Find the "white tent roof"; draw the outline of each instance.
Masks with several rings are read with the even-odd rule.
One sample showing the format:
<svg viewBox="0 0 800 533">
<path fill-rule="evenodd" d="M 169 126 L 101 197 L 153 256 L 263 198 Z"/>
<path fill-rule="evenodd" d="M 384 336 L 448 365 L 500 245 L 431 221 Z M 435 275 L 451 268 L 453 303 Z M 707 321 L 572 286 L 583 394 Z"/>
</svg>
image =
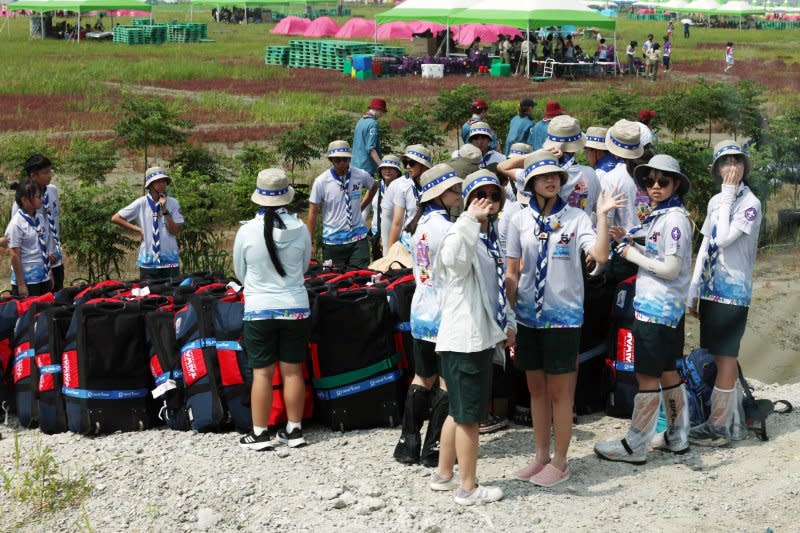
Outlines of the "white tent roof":
<svg viewBox="0 0 800 533">
<path fill-rule="evenodd" d="M 451 19 L 454 23 L 465 22 L 482 22 L 514 25 L 518 27 L 525 28 L 528 23 L 535 25 L 572 24 L 580 26 L 595 26 L 607 28 L 615 28 L 615 20 L 603 16 L 588 7 L 579 0 L 560 0 L 556 3 L 551 0 L 480 0 L 468 8 L 455 14 Z"/>
<path fill-rule="evenodd" d="M 763 7 L 753 5 L 748 2 L 741 0 L 731 0 L 724 4 L 719 5 L 716 10 L 717 13 L 722 14 L 743 14 L 761 12 L 763 13 Z"/>
<path fill-rule="evenodd" d="M 421 20 L 447 23 L 448 18 L 454 13 L 475 4 L 477 0 L 406 0 L 396 7 L 382 13 L 376 15 L 376 22 L 381 23 L 396 20 Z"/>
</svg>

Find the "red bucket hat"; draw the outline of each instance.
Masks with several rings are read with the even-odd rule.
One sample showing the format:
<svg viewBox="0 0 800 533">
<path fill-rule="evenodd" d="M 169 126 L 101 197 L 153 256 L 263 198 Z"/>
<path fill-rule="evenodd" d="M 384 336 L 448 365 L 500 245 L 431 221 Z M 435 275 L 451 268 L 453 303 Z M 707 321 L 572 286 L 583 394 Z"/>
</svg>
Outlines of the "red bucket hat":
<svg viewBox="0 0 800 533">
<path fill-rule="evenodd" d="M 649 109 L 644 108 L 639 111 L 638 116 L 639 122 L 646 124 L 644 125 L 649 125 L 650 121 L 658 114 L 654 111 Z"/>
<path fill-rule="evenodd" d="M 384 112 L 388 112 L 387 107 L 386 100 L 378 98 L 373 98 L 368 107 L 369 109 L 376 110 Z"/>
<path fill-rule="evenodd" d="M 485 100 L 481 98 L 477 98 L 472 102 L 471 107 L 472 110 L 478 112 L 476 111 L 488 110 L 489 106 Z"/>
<path fill-rule="evenodd" d="M 557 101 L 548 101 L 545 108 L 544 117 L 546 119 L 551 119 L 557 116 L 563 115 L 564 113 Z"/>
</svg>

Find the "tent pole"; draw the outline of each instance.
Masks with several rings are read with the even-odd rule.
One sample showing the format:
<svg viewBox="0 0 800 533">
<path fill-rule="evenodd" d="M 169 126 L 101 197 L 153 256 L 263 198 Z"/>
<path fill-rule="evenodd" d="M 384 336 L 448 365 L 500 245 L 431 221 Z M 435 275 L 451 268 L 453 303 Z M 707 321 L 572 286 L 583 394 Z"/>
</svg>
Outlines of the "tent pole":
<svg viewBox="0 0 800 533">
<path fill-rule="evenodd" d="M 614 37 L 614 73 L 615 77 L 618 73 L 617 44 L 617 35 L 616 30 L 615 28 Z"/>
<path fill-rule="evenodd" d="M 190 1 L 190 22 L 193 22 L 193 5 Z M 151 12 L 151 17 L 152 15 L 152 10 Z"/>
<path fill-rule="evenodd" d="M 244 23 L 246 24 L 248 23 L 247 10 L 247 5 L 245 2 L 244 7 Z"/>
<path fill-rule="evenodd" d="M 378 33 L 378 25 L 377 18 L 376 16 L 374 23 L 374 42 L 376 45 L 378 41 L 377 37 Z"/>
<path fill-rule="evenodd" d="M 530 20 L 527 20 L 526 33 L 527 60 L 526 63 L 526 77 L 530 79 L 531 50 L 530 33 Z"/>
<path fill-rule="evenodd" d="M 446 19 L 446 32 L 445 36 L 446 40 L 446 58 L 449 57 L 449 52 L 450 32 L 449 19 L 450 18 Z"/>
<path fill-rule="evenodd" d="M 76 42 L 80 44 L 80 35 L 82 26 L 81 25 L 81 13 L 82 12 L 78 11 L 77 26 L 77 38 Z"/>
<path fill-rule="evenodd" d="M 44 40 L 45 30 L 44 31 L 44 26 L 43 11 L 40 11 L 40 34 L 41 40 Z"/>
</svg>

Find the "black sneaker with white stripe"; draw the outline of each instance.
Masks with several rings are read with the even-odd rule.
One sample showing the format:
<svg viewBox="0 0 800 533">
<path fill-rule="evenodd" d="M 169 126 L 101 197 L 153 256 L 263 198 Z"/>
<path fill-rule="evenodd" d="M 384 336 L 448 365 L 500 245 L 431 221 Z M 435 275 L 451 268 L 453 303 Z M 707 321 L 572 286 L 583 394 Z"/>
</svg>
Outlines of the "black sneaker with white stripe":
<svg viewBox="0 0 800 533">
<path fill-rule="evenodd" d="M 241 447 L 257 451 L 264 451 L 273 449 L 273 438 L 270 433 L 270 431 L 264 431 L 257 437 L 252 430 L 249 433 L 240 439 L 239 444 Z"/>
<path fill-rule="evenodd" d="M 278 431 L 277 436 L 277 440 L 281 443 L 286 445 L 291 448 L 301 447 L 307 444 L 307 443 L 300 428 L 295 428 L 288 434 L 285 428 Z"/>
</svg>

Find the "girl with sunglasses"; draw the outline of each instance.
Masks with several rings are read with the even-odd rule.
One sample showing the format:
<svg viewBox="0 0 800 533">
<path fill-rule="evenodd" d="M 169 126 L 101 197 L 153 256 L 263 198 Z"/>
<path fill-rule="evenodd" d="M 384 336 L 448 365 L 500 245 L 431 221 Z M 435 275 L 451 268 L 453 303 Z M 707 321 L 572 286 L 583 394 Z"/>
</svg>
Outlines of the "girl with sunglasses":
<svg viewBox="0 0 800 533">
<path fill-rule="evenodd" d="M 561 188 L 567 183 L 569 175 L 550 150 L 538 150 L 524 159 L 525 193 L 529 198 L 529 208 L 518 212 L 511 221 L 508 228 L 506 291 L 518 321 L 516 363 L 525 373 L 531 398 L 531 407 L 537 456 L 530 463 L 515 473 L 515 478 L 546 487 L 552 487 L 568 479 L 567 453 L 572 434 L 573 404 L 584 296 L 581 251 L 590 253 L 602 263 L 609 255 L 607 212 L 623 203 L 623 195 L 601 193 L 597 202 L 597 233 L 593 230 L 591 218 L 580 208 L 569 206 L 560 196 Z M 551 422 L 555 438 L 555 454 L 550 456 L 550 432 Z"/>
<path fill-rule="evenodd" d="M 714 355 L 717 371 L 715 385 L 711 395 L 711 410 L 707 421 L 691 429 L 689 439 L 691 443 L 706 446 L 726 446 L 737 436 L 739 408 L 736 386 L 739 371 L 737 361 L 741 340 L 745 330 L 752 289 L 752 277 L 762 216 L 761 203 L 745 182 L 751 167 L 750 159 L 732 139 L 719 142 L 715 148 L 711 174 L 721 185 L 721 191 L 709 201 L 706 218 L 701 231 L 704 237 L 697 257 L 689 295 L 688 313 L 700 319 L 700 345 Z"/>
<path fill-rule="evenodd" d="M 440 371 L 439 357 L 434 353 L 441 313 L 441 287 L 433 273 L 433 264 L 444 236 L 452 225 L 448 211 L 460 203 L 462 179 L 458 177 L 456 171 L 446 164 L 438 164 L 421 175 L 421 195 L 418 211 L 406 228 L 412 249 L 412 262 L 416 285 L 411 305 L 410 324 L 413 341 L 414 377 L 406 397 L 401 436 L 394 452 L 395 459 L 401 463 L 414 464 L 421 461 L 424 466 L 435 467 L 438 462 L 441 429 L 448 412 L 449 405 L 445 380 L 439 380 L 439 387 L 435 387 Z M 421 448 L 420 432 L 426 413 L 430 410 L 431 414 L 424 443 Z"/>
<path fill-rule="evenodd" d="M 386 246 L 387 250 L 400 239 L 403 229 L 414 217 L 417 212 L 417 205 L 420 199 L 420 176 L 432 166 L 432 152 L 423 145 L 408 145 L 405 150 L 402 160 L 406 169 L 405 177 L 393 181 L 390 194 L 394 205 L 391 228 Z"/>
<path fill-rule="evenodd" d="M 491 393 L 492 361 L 496 355 L 504 358 L 504 345 L 514 345 L 516 326 L 513 312 L 507 304 L 504 289 L 504 260 L 498 244 L 495 219 L 503 204 L 505 195 L 496 176 L 484 168 L 467 176 L 462 193 L 466 209 L 445 235 L 434 260 L 434 272 L 442 287 L 441 319 L 435 348 L 441 357 L 442 373 L 447 383 L 450 404 L 449 414 L 442 430 L 438 468 L 433 472 L 430 487 L 434 490 L 456 490 L 455 501 L 461 505 L 483 504 L 499 500 L 504 495 L 501 488 L 477 484 L 476 475 L 478 449 L 479 423 L 487 418 Z M 453 474 L 456 458 L 459 466 L 459 476 Z"/>
<path fill-rule="evenodd" d="M 593 449 L 601 459 L 639 464 L 646 463 L 648 449 L 654 436 L 663 394 L 668 427 L 658 448 L 678 454 L 688 451 L 689 416 L 686 390 L 676 370 L 676 361 L 682 357 L 684 342 L 684 315 L 691 274 L 691 225 L 682 198 L 690 189 L 689 179 L 681 172 L 679 162 L 668 155 L 661 154 L 653 157 L 648 164 L 637 166 L 633 174 L 637 185 L 646 190 L 651 200 L 651 213 L 642 223 L 622 235 L 622 231 L 612 230 L 616 239 L 624 239 L 615 245 L 619 254 L 638 267 L 634 300 L 635 319 L 632 328 L 635 359 L 635 371 L 639 389 L 635 397 L 631 425 L 625 437 L 620 440 L 598 442 Z M 645 236 L 645 246 L 636 245 L 632 239 L 640 235 Z"/>
</svg>

